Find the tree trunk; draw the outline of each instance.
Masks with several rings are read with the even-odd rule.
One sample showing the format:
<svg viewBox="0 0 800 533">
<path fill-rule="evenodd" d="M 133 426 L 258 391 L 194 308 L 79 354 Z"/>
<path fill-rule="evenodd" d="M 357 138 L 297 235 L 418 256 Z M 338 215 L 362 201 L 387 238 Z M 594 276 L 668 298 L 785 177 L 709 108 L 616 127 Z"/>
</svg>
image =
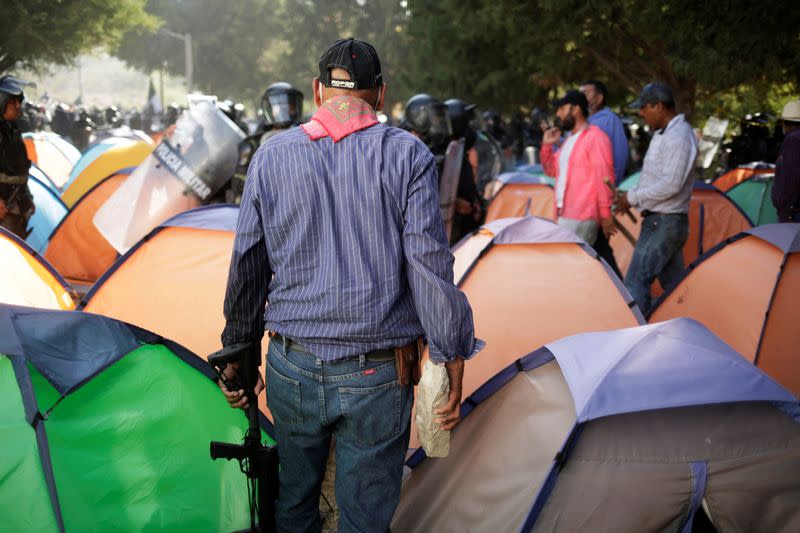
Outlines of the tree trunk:
<svg viewBox="0 0 800 533">
<path fill-rule="evenodd" d="M 692 123 L 694 111 L 695 111 L 697 83 L 695 79 L 678 77 L 677 84 L 673 86 L 673 90 L 676 102 L 676 107 L 679 113 L 684 113 L 688 122 Z"/>
</svg>

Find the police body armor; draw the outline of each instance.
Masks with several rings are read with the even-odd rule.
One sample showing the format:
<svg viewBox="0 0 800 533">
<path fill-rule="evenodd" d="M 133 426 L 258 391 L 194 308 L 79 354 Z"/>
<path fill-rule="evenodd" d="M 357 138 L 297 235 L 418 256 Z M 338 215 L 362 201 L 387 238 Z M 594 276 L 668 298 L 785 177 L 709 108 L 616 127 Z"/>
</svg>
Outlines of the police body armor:
<svg viewBox="0 0 800 533">
<path fill-rule="evenodd" d="M 25 239 L 29 232 L 27 228 L 28 222 L 35 210 L 32 196 L 27 185 L 28 173 L 31 163 L 27 156 L 27 152 L 21 136 L 21 132 L 13 123 L 0 119 L 0 197 L 4 200 L 8 213 L 0 223 L 2 227 Z"/>
</svg>

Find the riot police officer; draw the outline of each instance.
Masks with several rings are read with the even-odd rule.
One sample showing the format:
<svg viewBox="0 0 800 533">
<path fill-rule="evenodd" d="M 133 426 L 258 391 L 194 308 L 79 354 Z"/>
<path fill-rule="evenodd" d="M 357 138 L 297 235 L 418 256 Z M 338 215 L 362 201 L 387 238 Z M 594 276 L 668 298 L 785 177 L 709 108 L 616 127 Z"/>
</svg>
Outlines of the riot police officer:
<svg viewBox="0 0 800 533">
<path fill-rule="evenodd" d="M 261 98 L 260 107 L 265 119 L 264 132 L 261 138 L 262 145 L 271 137 L 282 131 L 298 124 L 302 115 L 304 96 L 302 92 L 287 82 L 277 82 L 268 87 Z"/>
<path fill-rule="evenodd" d="M 436 157 L 437 163 L 441 164 L 451 136 L 452 130 L 447 113 L 447 108 L 441 101 L 428 94 L 422 93 L 414 96 L 408 100 L 405 106 L 404 117 L 400 124 L 401 128 L 410 132 L 422 140 Z"/>
<path fill-rule="evenodd" d="M 32 196 L 27 185 L 28 173 L 31 165 L 20 131 L 15 122 L 20 116 L 24 98 L 23 87 L 33 84 L 9 75 L 0 77 L 0 110 L 2 114 L 0 121 L 0 225 L 25 240 L 28 234 L 27 227 L 28 221 L 35 209 Z"/>
<path fill-rule="evenodd" d="M 478 138 L 478 134 L 470 124 L 475 118 L 476 106 L 459 99 L 449 99 L 445 103 L 450 121 L 452 125 L 452 140 L 464 139 L 465 145 L 456 202 L 456 213 L 451 241 L 456 242 L 462 237 L 480 227 L 484 214 L 483 203 L 477 187 L 478 181 L 478 156 L 475 147 Z"/>
</svg>

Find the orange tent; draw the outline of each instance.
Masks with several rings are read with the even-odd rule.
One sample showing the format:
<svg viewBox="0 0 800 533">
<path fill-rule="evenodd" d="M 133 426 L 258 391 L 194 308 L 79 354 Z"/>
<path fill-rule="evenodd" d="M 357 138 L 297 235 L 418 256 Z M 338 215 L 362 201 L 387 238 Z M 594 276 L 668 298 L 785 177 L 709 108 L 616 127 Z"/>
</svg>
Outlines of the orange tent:
<svg viewBox="0 0 800 533">
<path fill-rule="evenodd" d="M 82 305 L 85 311 L 106 315 L 145 328 L 175 341 L 203 357 L 222 348 L 220 337 L 224 324 L 222 309 L 238 211 L 238 207 L 227 205 L 213 205 L 191 210 L 174 217 L 155 229 L 107 270 L 86 296 Z"/>
<path fill-rule="evenodd" d="M 61 200 L 70 208 L 90 190 L 101 181 L 112 174 L 119 173 L 126 169 L 133 169 L 142 163 L 153 150 L 155 146 L 146 142 L 128 139 L 117 139 L 111 138 L 104 141 L 88 151 L 72 170 L 69 180 L 64 187 Z"/>
<path fill-rule="evenodd" d="M 112 264 L 120 256 L 101 235 L 94 225 L 93 218 L 96 212 L 127 178 L 129 173 L 120 173 L 108 177 L 98 183 L 77 201 L 54 231 L 44 256 L 73 285 L 92 285 Z"/>
<path fill-rule="evenodd" d="M 712 184 L 722 192 L 726 192 L 740 183 L 749 179 L 753 176 L 759 174 L 769 174 L 774 173 L 774 165 L 762 164 L 751 164 L 738 167 L 727 172 L 714 180 Z"/>
<path fill-rule="evenodd" d="M 752 227 L 752 223 L 741 209 L 729 198 L 714 187 L 698 182 L 694 187 L 690 201 L 689 220 L 689 236 L 684 247 L 684 264 L 688 265 L 708 250 L 724 240 Z M 623 274 L 627 273 L 633 253 L 634 248 L 619 231 L 609 240 L 619 267 Z M 620 223 L 624 225 L 635 238 L 639 236 L 641 219 L 640 213 L 635 213 L 637 224 L 632 223 L 628 217 L 622 216 L 617 217 Z"/>
<path fill-rule="evenodd" d="M 691 317 L 704 324 L 746 358 L 754 363 L 796 395 L 800 396 L 800 333 L 796 318 L 797 296 L 800 292 L 800 224 L 775 224 L 756 227 L 731 238 L 692 264 L 683 280 L 661 298 L 652 311 L 650 321 L 659 322 L 678 317 Z"/>
<path fill-rule="evenodd" d="M 86 296 L 81 306 L 84 311 L 105 315 L 145 328 L 186 347 L 203 358 L 222 348 L 220 336 L 224 327 L 223 304 L 238 212 L 238 207 L 227 205 L 210 205 L 181 213 L 159 226 L 124 255 L 101 277 Z M 266 405 L 266 396 L 263 392 L 259 397 L 260 408 L 271 421 L 271 415 Z M 266 336 L 262 348 L 266 350 Z"/>
<path fill-rule="evenodd" d="M 42 131 L 23 134 L 23 139 L 29 159 L 43 171 L 59 191 L 69 179 L 70 172 L 81 156 L 80 151 L 56 133 Z"/>
<path fill-rule="evenodd" d="M 484 382 L 518 358 L 531 352 L 541 346 L 566 336 L 589 331 L 602 331 L 635 326 L 645 323 L 644 319 L 623 284 L 591 248 L 571 232 L 550 221 L 534 217 L 501 219 L 486 225 L 455 247 L 454 279 L 470 302 L 473 312 L 476 336 L 487 343 L 486 348 L 466 363 L 463 384 L 463 398 L 469 397 Z M 412 448 L 417 447 L 416 426 L 412 426 Z"/>
<path fill-rule="evenodd" d="M 0 285 L 0 303 L 59 310 L 73 310 L 76 304 L 70 294 L 69 287 L 62 277 L 37 253 L 29 246 L 15 235 L 0 227 L 0 263 L 4 280 Z"/>
<path fill-rule="evenodd" d="M 549 342 L 577 333 L 631 327 L 643 323 L 643 318 L 625 287 L 604 262 L 598 259 L 593 249 L 572 233 L 547 220 L 534 217 L 500 220 L 484 225 L 478 232 L 455 249 L 455 280 L 468 298 L 473 310 L 476 336 L 488 342 L 486 348 L 466 365 L 463 396 L 467 396 L 490 377 L 519 357 L 528 353 Z"/>
<path fill-rule="evenodd" d="M 503 218 L 529 216 L 535 216 L 555 220 L 555 204 L 553 187 L 545 183 L 505 183 L 487 206 L 486 223 Z"/>
<path fill-rule="evenodd" d="M 223 303 L 239 208 L 228 205 L 210 205 L 181 213 L 156 228 L 123 256 L 99 278 L 80 306 L 84 311 L 105 315 L 152 331 L 186 347 L 203 358 L 222 348 L 220 337 L 224 327 Z M 259 397 L 260 408 L 271 419 L 263 392 Z M 266 351 L 266 336 L 262 344 Z"/>
</svg>

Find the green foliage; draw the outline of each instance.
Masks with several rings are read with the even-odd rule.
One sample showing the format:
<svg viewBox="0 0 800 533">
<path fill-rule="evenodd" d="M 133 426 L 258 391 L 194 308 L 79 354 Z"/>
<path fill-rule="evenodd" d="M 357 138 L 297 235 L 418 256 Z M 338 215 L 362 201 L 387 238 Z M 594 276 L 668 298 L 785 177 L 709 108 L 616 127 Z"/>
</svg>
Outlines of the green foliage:
<svg viewBox="0 0 800 533">
<path fill-rule="evenodd" d="M 99 46 L 112 46 L 116 44 L 124 32 L 133 27 L 155 27 L 157 20 L 144 11 L 145 0 L 5 0 L 0 15 L 0 73 L 7 72 L 15 68 L 38 69 L 47 64 L 69 64 L 78 55 Z"/>
<path fill-rule="evenodd" d="M 440 0 L 435 7 L 428 0 L 413 0 L 410 4 L 415 20 L 430 29 L 431 49 L 446 50 L 446 61 L 435 63 L 441 70 L 433 82 L 441 81 L 438 91 L 450 91 L 454 80 L 461 80 L 467 97 L 477 102 L 497 100 L 499 95 L 512 106 L 525 105 L 524 94 L 532 85 L 548 89 L 561 85 L 574 85 L 588 78 L 605 79 L 612 88 L 620 88 L 611 96 L 628 98 L 649 81 L 662 80 L 674 86 L 679 107 L 691 114 L 697 102 L 742 85 L 765 86 L 797 80 L 800 55 L 800 11 L 792 1 L 782 0 L 760 4 L 741 0 L 702 3 L 691 0 L 664 0 L 657 2 L 646 0 L 533 0 L 522 2 L 515 0 Z"/>
<path fill-rule="evenodd" d="M 305 93 L 307 102 L 313 102 L 310 94 L 311 80 L 318 73 L 317 61 L 320 54 L 337 38 L 352 36 L 372 42 L 381 56 L 385 78 L 391 86 L 390 96 L 408 95 L 402 84 L 410 80 L 403 54 L 407 16 L 399 0 L 242 0 L 223 2 L 216 0 L 197 0 L 190 2 L 171 0 L 147 0 L 147 10 L 163 20 L 165 29 L 182 34 L 189 31 L 192 35 L 194 57 L 194 79 L 196 88 L 221 97 L 241 98 L 256 103 L 267 86 L 278 81 L 288 81 Z M 184 74 L 184 43 L 156 32 L 129 32 L 115 54 L 130 65 L 148 72 L 162 67 L 172 74 Z"/>
</svg>

